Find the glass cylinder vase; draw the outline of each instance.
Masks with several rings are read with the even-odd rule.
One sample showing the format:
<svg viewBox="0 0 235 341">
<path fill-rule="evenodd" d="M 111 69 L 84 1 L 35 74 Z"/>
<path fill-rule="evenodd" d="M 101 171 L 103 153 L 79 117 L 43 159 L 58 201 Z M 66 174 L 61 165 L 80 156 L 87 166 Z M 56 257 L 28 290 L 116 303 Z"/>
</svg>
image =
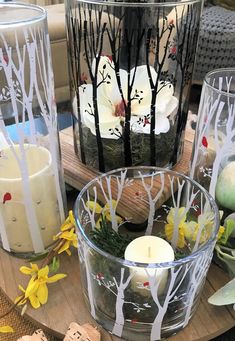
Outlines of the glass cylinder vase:
<svg viewBox="0 0 235 341">
<path fill-rule="evenodd" d="M 207 189 L 212 196 L 216 201 L 221 213 L 221 225 L 225 227 L 227 238 L 216 246 L 216 259 L 220 265 L 229 270 L 232 278 L 235 276 L 235 259 L 234 255 L 235 247 L 234 239 L 235 235 L 235 206 L 235 68 L 226 68 L 212 71 L 207 74 L 204 79 L 199 109 L 190 169 L 190 176 L 200 183 L 203 187 Z"/>
<path fill-rule="evenodd" d="M 173 165 L 179 161 L 183 150 L 184 133 L 187 117 L 189 93 L 198 34 L 202 0 L 150 1 L 137 2 L 127 1 L 88 1 L 66 0 L 66 13 L 72 108 L 75 119 L 74 130 L 75 151 L 83 163 L 102 172 L 114 169 L 118 166 L 125 166 L 148 165 L 165 167 Z"/>
<path fill-rule="evenodd" d="M 153 167 L 132 167 L 121 169 L 104 174 L 90 182 L 81 192 L 77 198 L 74 210 L 79 242 L 80 270 L 84 296 L 91 314 L 103 327 L 113 334 L 127 340 L 157 340 L 168 337 L 187 325 L 198 304 L 212 256 L 219 225 L 218 209 L 212 197 L 199 185 L 191 179 L 178 173 Z"/>
<path fill-rule="evenodd" d="M 20 256 L 44 253 L 53 241 L 53 236 L 57 233 L 64 218 L 65 210 L 65 195 L 58 137 L 57 124 L 57 115 L 54 94 L 54 86 L 46 12 L 43 8 L 32 5 L 9 3 L 1 3 L 0 8 L 0 234 L 1 246 L 6 250 Z"/>
</svg>

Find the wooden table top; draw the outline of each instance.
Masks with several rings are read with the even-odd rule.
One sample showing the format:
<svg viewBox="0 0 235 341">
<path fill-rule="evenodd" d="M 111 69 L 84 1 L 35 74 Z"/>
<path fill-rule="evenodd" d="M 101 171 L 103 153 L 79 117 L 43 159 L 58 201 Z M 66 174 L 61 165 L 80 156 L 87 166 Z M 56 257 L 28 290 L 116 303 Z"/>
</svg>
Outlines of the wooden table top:
<svg viewBox="0 0 235 341">
<path fill-rule="evenodd" d="M 70 322 L 74 321 L 80 324 L 91 323 L 95 325 L 95 321 L 91 317 L 83 299 L 80 278 L 78 257 L 75 250 L 71 257 L 62 255 L 61 260 L 60 273 L 68 273 L 68 277 L 56 283 L 49 284 L 49 299 L 47 304 L 36 310 L 32 308 L 28 307 L 26 315 L 45 330 L 48 330 L 56 336 L 62 338 L 68 327 Z M 189 325 L 176 335 L 169 338 L 170 341 L 206 341 L 223 333 L 231 328 L 235 325 L 235 313 L 231 306 L 227 307 L 216 307 L 208 304 L 207 299 L 229 280 L 227 274 L 212 263 L 201 297 L 199 306 Z M 60 133 L 61 141 L 63 163 L 66 183 L 79 190 L 97 174 L 80 163 L 74 153 L 73 146 L 72 130 L 69 127 Z M 19 267 L 25 264 L 24 260 L 13 257 L 4 251 L 0 249 L 0 288 L 12 302 L 19 294 L 18 284 L 25 286 L 29 278 L 19 272 Z M 192 146 L 193 132 L 188 131 L 186 135 L 185 145 L 183 157 L 181 161 L 174 169 L 182 173 L 187 173 Z M 120 341 L 120 338 L 111 335 L 107 332 L 101 329 L 102 341 Z"/>
<path fill-rule="evenodd" d="M 77 254 L 75 250 L 71 257 L 65 255 L 61 256 L 61 264 L 59 272 L 68 274 L 67 278 L 55 283 L 48 285 L 49 291 L 49 298 L 48 303 L 36 310 L 32 308 L 28 307 L 26 314 L 31 320 L 45 331 L 47 331 L 62 339 L 71 321 L 74 321 L 80 324 L 90 323 L 96 325 L 89 313 L 83 298 L 80 280 L 79 265 Z M 194 316 L 187 327 L 174 336 L 170 337 L 168 341 L 206 341 L 223 333 L 231 328 L 235 325 L 235 313 L 231 307 L 216 307 L 208 304 L 207 299 L 211 295 L 228 281 L 228 277 L 223 270 L 212 264 L 201 296 L 199 306 Z M 26 263 L 21 259 L 15 258 L 4 251 L 0 250 L 0 287 L 12 302 L 19 294 L 18 283 L 26 287 L 29 277 L 19 272 L 19 267 Z M 112 335 L 101 328 L 101 341 L 120 341 L 121 339 Z"/>
</svg>

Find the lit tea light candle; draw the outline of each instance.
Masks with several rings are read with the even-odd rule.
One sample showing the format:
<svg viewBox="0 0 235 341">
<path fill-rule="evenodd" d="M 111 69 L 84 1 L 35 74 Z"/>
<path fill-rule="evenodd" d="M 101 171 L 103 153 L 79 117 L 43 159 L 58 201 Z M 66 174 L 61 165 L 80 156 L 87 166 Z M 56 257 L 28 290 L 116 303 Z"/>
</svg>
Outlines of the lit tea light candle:
<svg viewBox="0 0 235 341">
<path fill-rule="evenodd" d="M 174 261 L 174 250 L 168 242 L 161 238 L 154 236 L 143 236 L 133 240 L 126 248 L 124 256 L 126 260 L 135 262 L 140 263 L 145 263 L 146 267 L 131 267 L 130 271 L 134 271 L 136 273 L 133 277 L 131 282 L 133 290 L 137 291 L 143 295 L 149 295 L 151 291 L 147 290 L 148 286 L 149 277 L 146 271 L 147 265 L 151 264 L 169 262 Z M 158 294 L 161 294 L 163 292 L 167 282 L 168 273 L 168 269 L 164 268 L 155 269 L 150 267 L 148 270 L 149 275 L 152 275 L 156 273 L 156 280 L 160 282 L 158 289 Z"/>
</svg>

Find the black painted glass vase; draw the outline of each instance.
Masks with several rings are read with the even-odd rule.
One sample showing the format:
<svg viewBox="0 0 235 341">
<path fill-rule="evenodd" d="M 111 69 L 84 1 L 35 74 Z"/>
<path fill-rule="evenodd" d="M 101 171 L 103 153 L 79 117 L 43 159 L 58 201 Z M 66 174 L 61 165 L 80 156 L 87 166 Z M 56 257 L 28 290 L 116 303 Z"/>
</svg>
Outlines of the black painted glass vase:
<svg viewBox="0 0 235 341">
<path fill-rule="evenodd" d="M 184 132 L 187 118 L 189 93 L 198 34 L 202 0 L 133 2 L 123 1 L 88 1 L 66 0 L 66 13 L 71 89 L 71 100 L 75 119 L 74 130 L 75 149 L 81 161 L 85 164 L 102 172 L 113 169 L 119 166 L 154 165 L 164 167 L 171 167 L 180 160 L 183 149 Z"/>
</svg>

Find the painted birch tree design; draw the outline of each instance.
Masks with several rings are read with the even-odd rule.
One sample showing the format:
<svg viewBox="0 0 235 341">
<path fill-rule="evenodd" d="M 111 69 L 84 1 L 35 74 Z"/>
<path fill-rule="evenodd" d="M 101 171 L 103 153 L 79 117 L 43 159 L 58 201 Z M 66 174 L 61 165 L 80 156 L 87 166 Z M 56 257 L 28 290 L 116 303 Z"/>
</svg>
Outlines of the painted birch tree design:
<svg viewBox="0 0 235 341">
<path fill-rule="evenodd" d="M 212 257 L 213 253 L 213 251 L 209 251 L 211 252 L 202 252 L 202 253 L 193 263 L 190 270 L 190 281 L 186 299 L 187 299 L 186 306 L 184 322 L 183 327 L 187 325 L 192 314 L 192 309 L 195 303 L 196 297 L 200 292 L 201 287 L 204 285 L 204 281 L 206 278 L 207 273 L 210 265 L 210 261 Z"/>
<path fill-rule="evenodd" d="M 235 101 L 229 96 L 231 89 L 232 76 L 221 76 L 218 81 L 218 91 L 209 89 L 204 85 L 201 97 L 199 111 L 199 118 L 197 125 L 190 170 L 190 176 L 196 179 L 200 182 L 205 178 L 210 181 L 206 181 L 205 185 L 211 195 L 215 198 L 215 191 L 218 178 L 220 172 L 234 154 L 235 146 Z M 223 90 L 228 96 L 222 96 L 220 92 Z"/>
<path fill-rule="evenodd" d="M 0 102 L 4 103 L 0 117 L 0 130 L 11 152 L 19 167 L 22 184 L 24 206 L 31 238 L 32 242 L 32 252 L 39 253 L 44 251 L 45 246 L 42 239 L 41 232 L 41 226 L 39 226 L 36 205 L 40 205 L 42 202 L 34 203 L 30 186 L 26 154 L 27 144 L 39 147 L 45 145 L 50 151 L 52 179 L 52 185 L 55 189 L 56 200 L 55 204 L 59 213 L 59 219 L 54 219 L 54 223 L 59 226 L 64 219 L 64 206 L 62 194 L 63 186 L 61 179 L 60 159 L 58 159 L 59 151 L 57 132 L 56 110 L 54 92 L 53 74 L 51 67 L 51 61 L 49 37 L 43 25 L 36 25 L 31 27 L 25 27 L 18 31 L 13 29 L 6 34 L 1 32 L 0 37 L 1 44 L 0 53 L 0 80 L 1 84 L 0 97 Z M 5 113 L 5 103 L 13 112 L 12 118 L 14 122 L 14 127 L 17 138 L 17 144 L 12 139 L 9 134 L 7 117 Z M 45 127 L 48 139 L 43 137 L 39 131 L 36 122 L 39 118 Z M 9 242 L 6 237 L 7 235 L 3 216 L 1 220 L 4 224 L 1 229 L 5 231 L 4 243 L 3 247 L 9 250 Z M 1 152 L 4 157 L 4 147 Z M 8 43 L 9 36 L 11 39 Z M 3 213 L 3 205 L 1 211 Z"/>
<path fill-rule="evenodd" d="M 169 269 L 170 278 L 168 282 L 169 282 L 163 302 L 160 302 L 157 292 L 158 287 L 160 282 L 156 280 L 156 275 L 148 272 L 148 269 L 145 270 L 148 276 L 149 284 L 153 301 L 154 301 L 158 308 L 158 312 L 153 322 L 150 337 L 151 341 L 157 340 L 161 340 L 161 329 L 163 320 L 169 305 L 176 294 L 182 283 L 190 267 L 188 264 L 185 266 L 180 266 L 177 268 L 173 268 Z M 180 280 L 176 283 L 176 282 L 180 277 Z"/>
</svg>

